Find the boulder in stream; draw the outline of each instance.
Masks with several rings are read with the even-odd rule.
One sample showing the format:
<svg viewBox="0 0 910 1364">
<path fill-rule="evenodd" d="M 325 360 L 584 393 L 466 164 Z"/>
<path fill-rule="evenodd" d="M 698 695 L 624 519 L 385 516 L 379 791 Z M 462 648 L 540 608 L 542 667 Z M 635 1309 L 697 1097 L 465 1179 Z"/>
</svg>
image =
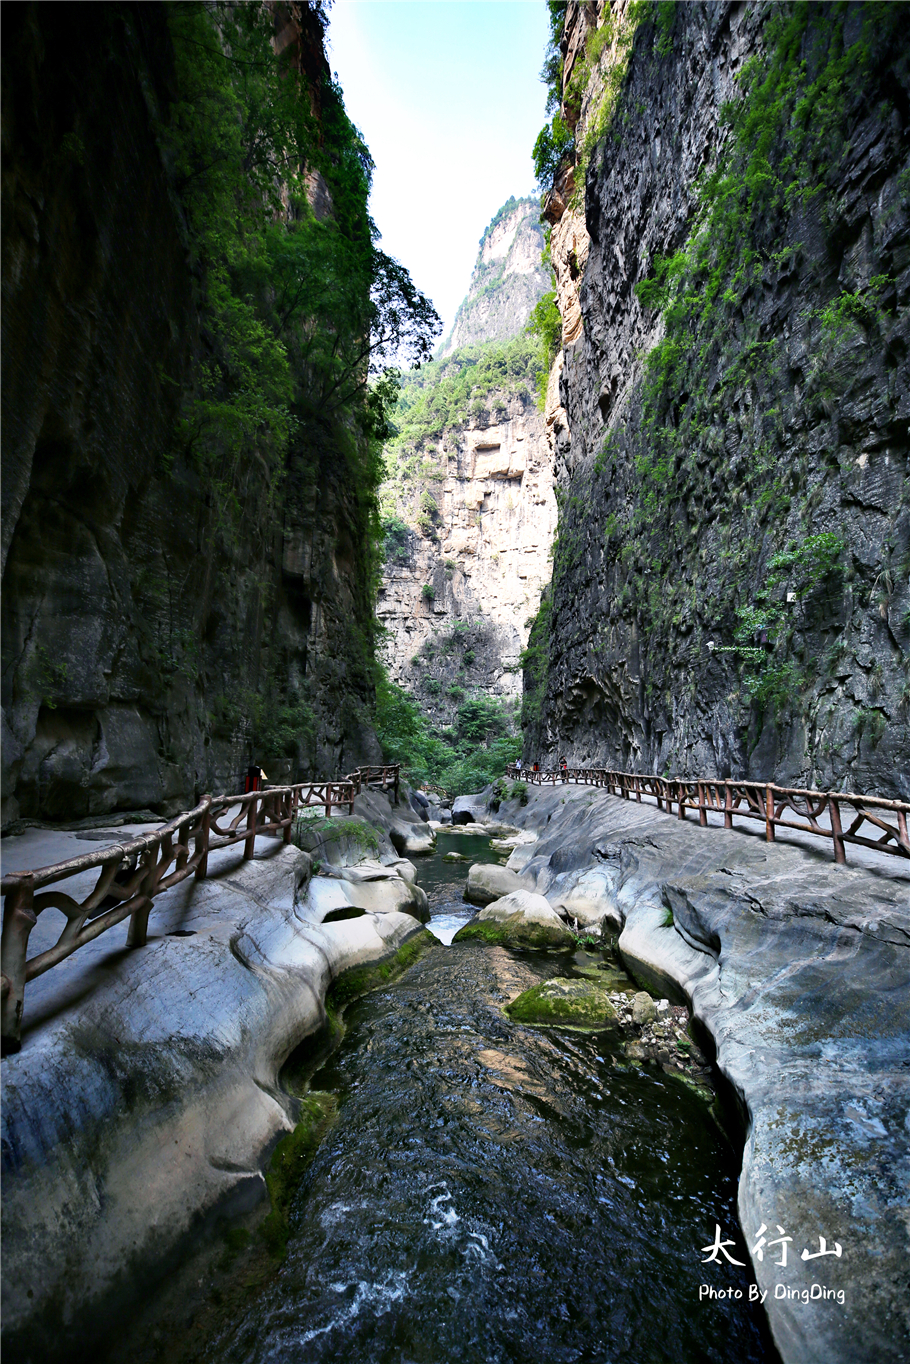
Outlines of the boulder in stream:
<svg viewBox="0 0 910 1364">
<path fill-rule="evenodd" d="M 543 896 L 524 890 L 518 890 L 489 904 L 474 918 L 454 935 L 453 942 L 477 939 L 493 944 L 521 948 L 569 950 L 575 948 L 575 939 Z"/>
<path fill-rule="evenodd" d="M 527 890 L 525 884 L 517 874 L 502 866 L 486 864 L 475 864 L 470 867 L 463 898 L 469 903 L 479 906 L 486 906 L 501 898 L 514 892 Z"/>
<path fill-rule="evenodd" d="M 505 1011 L 513 1021 L 534 1024 L 561 1024 L 601 1031 L 619 1031 L 619 1021 L 606 989 L 591 980 L 558 978 L 543 982 L 522 993 L 506 1007 Z"/>
</svg>

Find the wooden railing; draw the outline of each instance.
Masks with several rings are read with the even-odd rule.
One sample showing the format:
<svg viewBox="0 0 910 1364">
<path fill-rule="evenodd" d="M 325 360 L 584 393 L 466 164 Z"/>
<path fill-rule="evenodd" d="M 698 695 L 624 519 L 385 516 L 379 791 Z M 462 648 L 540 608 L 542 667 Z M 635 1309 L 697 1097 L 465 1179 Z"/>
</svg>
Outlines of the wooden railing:
<svg viewBox="0 0 910 1364">
<path fill-rule="evenodd" d="M 3 875 L 0 892 L 5 897 L 0 955 L 0 1016 L 3 1054 L 19 1050 L 25 985 L 101 934 L 129 917 L 127 947 L 138 948 L 146 944 L 149 915 L 158 896 L 189 877 L 206 878 L 209 853 L 243 842 L 243 859 L 252 859 L 257 836 L 281 837 L 288 844 L 300 809 L 322 805 L 328 817 L 335 807 L 347 807 L 352 814 L 355 796 L 368 785 L 392 786 L 398 800 L 399 768 L 361 767 L 342 780 L 305 783 L 216 798 L 206 795 L 195 809 L 179 815 L 162 827 L 126 841 L 51 866 Z M 28 940 L 40 913 L 50 907 L 61 910 L 67 921 L 55 945 L 27 959 Z M 61 889 L 43 889 L 93 870 L 98 873 L 93 889 L 79 900 Z"/>
<path fill-rule="evenodd" d="M 356 769 L 347 779 L 356 783 L 358 794 L 363 786 L 374 786 L 379 785 L 384 790 L 392 786 L 394 802 L 398 803 L 399 796 L 400 764 L 381 766 L 362 766 Z"/>
<path fill-rule="evenodd" d="M 542 771 L 518 769 L 512 764 L 506 771 L 507 778 L 543 785 L 571 782 L 599 787 L 626 799 L 652 797 L 660 808 L 670 813 L 675 805 L 680 819 L 686 818 L 686 809 L 697 810 L 701 826 L 708 826 L 708 812 L 723 814 L 724 828 L 733 829 L 735 818 L 763 822 L 767 842 L 774 842 L 776 828 L 794 829 L 832 841 L 836 863 L 846 864 L 846 843 L 905 858 L 910 858 L 910 837 L 907 832 L 910 803 L 843 792 L 820 792 L 779 787 L 771 783 L 710 779 L 676 779 L 590 768 L 570 768 Z M 829 826 L 818 822 L 827 816 Z"/>
</svg>

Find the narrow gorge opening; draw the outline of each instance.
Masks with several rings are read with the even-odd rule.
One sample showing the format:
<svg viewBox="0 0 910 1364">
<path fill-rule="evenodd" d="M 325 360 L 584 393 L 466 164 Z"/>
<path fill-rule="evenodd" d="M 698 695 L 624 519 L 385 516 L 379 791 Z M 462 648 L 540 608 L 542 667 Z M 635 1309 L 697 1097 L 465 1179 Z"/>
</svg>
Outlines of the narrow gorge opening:
<svg viewBox="0 0 910 1364">
<path fill-rule="evenodd" d="M 874 3 L 589 0 L 152 2 L 109 6 L 8 5 L 4 11 L 2 789 L 3 1345 L 27 1359 L 187 1364 L 197 1360 L 522 1361 L 896 1364 L 910 1353 L 905 1270 L 906 1038 L 910 1025 L 910 410 L 910 6 Z"/>
</svg>

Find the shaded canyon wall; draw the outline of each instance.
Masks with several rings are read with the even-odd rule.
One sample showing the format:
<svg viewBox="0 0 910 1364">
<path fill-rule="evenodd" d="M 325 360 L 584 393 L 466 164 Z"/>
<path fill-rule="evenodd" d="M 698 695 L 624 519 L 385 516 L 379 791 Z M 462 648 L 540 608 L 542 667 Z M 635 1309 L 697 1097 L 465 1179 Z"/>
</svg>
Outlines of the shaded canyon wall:
<svg viewBox="0 0 910 1364">
<path fill-rule="evenodd" d="M 191 805 L 204 790 L 233 790 L 247 761 L 262 760 L 271 778 L 312 770 L 331 775 L 379 752 L 366 720 L 372 693 L 368 657 L 371 604 L 364 548 L 368 530 L 327 431 L 301 429 L 287 456 L 279 514 L 267 470 L 251 458 L 240 493 L 242 514 L 235 534 L 225 534 L 211 488 L 176 446 L 174 432 L 183 384 L 205 353 L 200 331 L 200 282 L 187 249 L 180 208 L 155 135 L 155 123 L 174 96 L 173 58 L 163 5 L 53 7 L 22 4 L 5 13 L 3 104 L 3 754 L 4 824 L 20 815 L 61 821 L 143 808 L 166 814 Z M 294 757 L 256 742 L 251 714 L 268 687 L 285 696 L 305 687 L 312 713 L 310 735 Z M 324 65 L 319 31 L 302 35 L 303 60 Z"/>
<path fill-rule="evenodd" d="M 541 622 L 543 656 L 524 684 L 539 700 L 539 723 L 526 739 L 526 758 L 566 753 L 572 762 L 684 775 L 752 776 L 792 785 L 910 795 L 910 498 L 908 494 L 910 239 L 910 13 L 904 8 L 752 6 L 718 3 L 651 7 L 570 2 L 563 41 L 566 121 L 576 123 L 577 164 L 564 163 L 546 202 L 565 344 L 553 374 L 560 390 L 552 421 L 561 511 L 550 620 Z M 698 181 L 709 170 L 746 177 L 753 148 L 767 135 L 767 158 L 781 193 L 750 208 L 743 177 L 735 199 L 739 236 L 722 245 L 723 212 Z M 760 105 L 756 94 L 768 71 L 795 71 L 802 61 L 802 95 L 814 80 L 822 92 L 806 125 L 785 101 Z M 723 105 L 749 99 L 752 122 L 742 135 Z M 802 27 L 786 48 L 773 28 L 796 15 Z M 722 281 L 713 313 L 703 309 L 715 266 Z M 693 248 L 698 223 L 711 222 L 714 238 Z"/>
</svg>

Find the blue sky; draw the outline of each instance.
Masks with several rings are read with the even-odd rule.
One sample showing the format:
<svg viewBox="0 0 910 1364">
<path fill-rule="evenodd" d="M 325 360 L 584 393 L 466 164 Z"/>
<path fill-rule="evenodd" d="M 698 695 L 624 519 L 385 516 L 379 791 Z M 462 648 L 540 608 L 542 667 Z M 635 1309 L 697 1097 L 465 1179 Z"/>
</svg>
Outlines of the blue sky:
<svg viewBox="0 0 910 1364">
<path fill-rule="evenodd" d="M 371 210 L 382 235 L 382 248 L 405 264 L 418 286 L 432 298 L 448 330 L 467 287 L 481 232 L 506 198 L 536 192 L 530 150 L 545 119 L 545 88 L 539 79 L 548 33 L 545 0 L 336 0 L 329 13 L 328 57 L 342 87 L 349 116 L 362 132 L 376 164 Z"/>
</svg>

